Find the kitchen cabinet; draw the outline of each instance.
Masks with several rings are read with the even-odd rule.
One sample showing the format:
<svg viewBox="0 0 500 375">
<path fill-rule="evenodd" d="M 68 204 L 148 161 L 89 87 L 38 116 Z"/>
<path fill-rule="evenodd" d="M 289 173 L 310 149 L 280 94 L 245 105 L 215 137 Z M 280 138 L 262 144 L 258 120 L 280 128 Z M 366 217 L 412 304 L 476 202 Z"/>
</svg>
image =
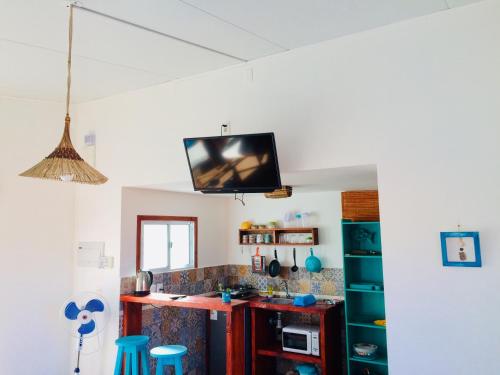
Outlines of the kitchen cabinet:
<svg viewBox="0 0 500 375">
<path fill-rule="evenodd" d="M 173 300 L 172 297 L 179 297 L 178 295 L 158 293 L 153 293 L 144 297 L 140 297 L 125 294 L 120 296 L 120 300 L 123 304 L 123 336 L 142 334 L 142 304 L 149 304 L 166 307 L 179 308 L 188 308 L 206 310 L 215 310 L 226 314 L 225 318 L 226 332 L 225 336 L 226 340 L 226 375 L 245 375 L 244 317 L 245 313 L 245 308 L 248 304 L 248 301 L 236 300 L 232 300 L 231 303 L 224 303 L 218 298 L 214 298 L 198 296 L 189 296 Z"/>
<path fill-rule="evenodd" d="M 341 324 L 341 316 L 342 302 L 338 301 L 333 305 L 320 303 L 306 307 L 293 306 L 292 304 L 283 305 L 265 302 L 265 298 L 258 297 L 249 301 L 252 319 L 252 375 L 269 374 L 276 373 L 277 358 L 282 358 L 298 362 L 315 364 L 319 367 L 322 375 L 342 375 Z M 269 320 L 275 316 L 276 312 L 314 314 L 318 315 L 320 332 L 320 356 L 315 356 L 283 351 L 281 343 L 276 340 L 274 329 L 270 329 Z"/>
</svg>

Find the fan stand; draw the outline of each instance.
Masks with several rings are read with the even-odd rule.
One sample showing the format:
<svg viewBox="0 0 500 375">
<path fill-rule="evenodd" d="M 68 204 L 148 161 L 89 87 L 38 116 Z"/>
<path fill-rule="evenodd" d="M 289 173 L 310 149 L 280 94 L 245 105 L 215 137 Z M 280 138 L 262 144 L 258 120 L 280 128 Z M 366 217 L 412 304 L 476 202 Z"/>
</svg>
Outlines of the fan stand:
<svg viewBox="0 0 500 375">
<path fill-rule="evenodd" d="M 76 367 L 74 371 L 74 374 L 79 374 L 80 372 L 79 364 L 80 360 L 80 356 L 83 344 L 83 334 L 80 334 L 78 347 L 77 358 L 77 363 Z"/>
<path fill-rule="evenodd" d="M 102 297 L 94 293 L 87 293 L 71 300 L 64 305 L 62 311 L 63 316 L 66 320 L 73 321 L 71 325 L 71 330 L 73 334 L 77 331 L 78 335 L 73 336 L 78 339 L 77 356 L 77 362 L 73 372 L 73 374 L 80 374 L 80 365 L 81 353 L 86 354 L 82 351 L 84 338 L 90 338 L 94 335 L 97 335 L 99 341 L 99 333 L 98 325 L 102 329 L 106 322 L 106 315 L 108 308 Z M 85 299 L 87 303 L 81 303 Z M 99 315 L 99 319 L 95 320 Z M 93 315 L 96 313 L 101 313 L 99 314 Z M 78 329 L 76 326 L 78 324 Z"/>
</svg>

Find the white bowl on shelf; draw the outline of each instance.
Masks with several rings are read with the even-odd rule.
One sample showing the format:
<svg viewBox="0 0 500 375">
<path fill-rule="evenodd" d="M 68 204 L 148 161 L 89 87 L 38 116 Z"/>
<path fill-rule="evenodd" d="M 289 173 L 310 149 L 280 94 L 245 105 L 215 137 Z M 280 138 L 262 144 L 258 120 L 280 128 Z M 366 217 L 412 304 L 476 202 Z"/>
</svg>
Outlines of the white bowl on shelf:
<svg viewBox="0 0 500 375">
<path fill-rule="evenodd" d="M 378 346 L 374 344 L 364 343 L 358 343 L 353 345 L 353 349 L 355 353 L 357 356 L 367 358 L 367 359 L 372 358 L 375 356 L 378 349 Z"/>
</svg>

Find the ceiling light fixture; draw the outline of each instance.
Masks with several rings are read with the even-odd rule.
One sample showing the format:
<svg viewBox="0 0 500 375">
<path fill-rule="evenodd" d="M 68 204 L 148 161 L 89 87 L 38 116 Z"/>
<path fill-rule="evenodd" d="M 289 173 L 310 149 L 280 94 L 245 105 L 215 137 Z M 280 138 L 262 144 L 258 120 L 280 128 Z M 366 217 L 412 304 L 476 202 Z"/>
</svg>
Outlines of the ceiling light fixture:
<svg viewBox="0 0 500 375">
<path fill-rule="evenodd" d="M 73 3 L 69 7 L 69 42 L 68 46 L 67 75 L 66 112 L 64 131 L 62 138 L 59 144 L 52 153 L 45 158 L 39 163 L 26 171 L 20 174 L 20 176 L 47 179 L 53 179 L 65 182 L 73 182 L 96 185 L 105 183 L 108 179 L 98 171 L 83 160 L 77 152 L 72 144 L 70 136 L 70 123 L 69 108 L 70 102 L 71 80 L 72 47 L 73 29 Z"/>
</svg>

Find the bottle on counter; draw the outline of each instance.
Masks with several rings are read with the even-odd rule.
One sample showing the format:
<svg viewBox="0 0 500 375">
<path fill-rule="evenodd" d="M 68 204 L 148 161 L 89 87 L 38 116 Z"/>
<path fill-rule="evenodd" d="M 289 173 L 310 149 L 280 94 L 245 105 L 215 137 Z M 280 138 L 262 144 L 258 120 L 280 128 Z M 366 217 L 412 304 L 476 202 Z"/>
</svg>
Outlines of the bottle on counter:
<svg viewBox="0 0 500 375">
<path fill-rule="evenodd" d="M 282 318 L 282 312 L 277 312 L 276 327 L 276 340 L 279 342 L 283 341 L 282 340 L 282 331 L 283 327 Z"/>
<path fill-rule="evenodd" d="M 274 294 L 273 287 L 270 283 L 269 285 L 268 283 L 267 290 L 268 297 L 273 297 Z"/>
</svg>

